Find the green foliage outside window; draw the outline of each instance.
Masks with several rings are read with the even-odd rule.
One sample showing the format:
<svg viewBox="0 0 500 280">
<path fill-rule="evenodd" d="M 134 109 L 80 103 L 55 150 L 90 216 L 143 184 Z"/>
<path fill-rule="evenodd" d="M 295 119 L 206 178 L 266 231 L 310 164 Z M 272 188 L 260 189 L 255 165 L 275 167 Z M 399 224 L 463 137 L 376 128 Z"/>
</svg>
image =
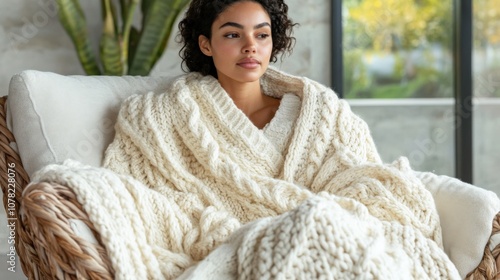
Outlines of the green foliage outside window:
<svg viewBox="0 0 500 280">
<path fill-rule="evenodd" d="M 346 98 L 406 98 L 451 97 L 453 90 L 453 2 L 437 0 L 344 0 L 344 82 L 346 91 L 344 94 Z M 474 0 L 474 59 L 484 63 L 476 64 L 475 77 L 482 80 L 487 90 L 479 90 L 476 94 L 482 97 L 500 97 L 500 7 L 497 0 Z M 495 81 L 499 83 L 496 87 Z"/>
</svg>

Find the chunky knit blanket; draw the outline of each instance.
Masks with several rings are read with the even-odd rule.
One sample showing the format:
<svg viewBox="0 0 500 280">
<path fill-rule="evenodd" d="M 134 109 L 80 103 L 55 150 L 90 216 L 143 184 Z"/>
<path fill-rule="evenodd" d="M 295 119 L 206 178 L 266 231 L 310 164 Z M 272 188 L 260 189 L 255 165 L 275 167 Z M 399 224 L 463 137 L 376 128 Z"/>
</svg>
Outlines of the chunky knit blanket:
<svg viewBox="0 0 500 280">
<path fill-rule="evenodd" d="M 118 116 L 115 139 L 106 152 L 105 168 L 88 167 L 72 161 L 46 167 L 36 175 L 37 180 L 62 183 L 72 188 L 99 232 L 113 264 L 117 279 L 244 279 L 315 279 L 319 278 L 436 279 L 459 279 L 457 271 L 442 249 L 440 224 L 432 197 L 412 171 L 404 157 L 391 164 L 382 164 L 365 123 L 351 112 L 347 103 L 338 99 L 330 89 L 308 79 L 291 76 L 271 68 L 262 79 L 262 88 L 266 94 L 280 98 L 286 93 L 296 94 L 303 103 L 284 150 L 280 151 L 236 107 L 215 78 L 194 73 L 182 76 L 173 81 L 168 91 L 160 94 L 148 93 L 128 98 Z"/>
</svg>

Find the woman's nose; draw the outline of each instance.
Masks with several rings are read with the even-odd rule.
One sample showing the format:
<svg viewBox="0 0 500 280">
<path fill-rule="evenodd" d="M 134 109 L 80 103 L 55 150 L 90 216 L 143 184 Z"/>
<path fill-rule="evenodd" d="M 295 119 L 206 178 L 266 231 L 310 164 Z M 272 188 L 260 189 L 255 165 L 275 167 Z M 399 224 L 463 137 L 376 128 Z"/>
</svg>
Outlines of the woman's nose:
<svg viewBox="0 0 500 280">
<path fill-rule="evenodd" d="M 255 40 L 251 38 L 248 38 L 245 43 L 245 45 L 242 50 L 244 54 L 245 53 L 255 53 L 256 51 L 256 47 Z"/>
</svg>

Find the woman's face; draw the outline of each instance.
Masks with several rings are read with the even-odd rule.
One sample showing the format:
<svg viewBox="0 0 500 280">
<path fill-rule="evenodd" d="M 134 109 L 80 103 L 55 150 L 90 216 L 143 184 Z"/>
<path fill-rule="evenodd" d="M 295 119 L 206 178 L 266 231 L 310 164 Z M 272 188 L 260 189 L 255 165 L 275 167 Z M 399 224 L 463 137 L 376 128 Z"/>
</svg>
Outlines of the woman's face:
<svg viewBox="0 0 500 280">
<path fill-rule="evenodd" d="M 202 51 L 205 55 L 212 56 L 218 74 L 218 78 L 221 84 L 229 82 L 237 82 L 241 83 L 257 81 L 264 73 L 268 67 L 273 47 L 271 29 L 271 21 L 269 15 L 260 4 L 252 1 L 241 1 L 235 3 L 230 6 L 217 17 L 211 27 L 212 37 L 210 40 L 201 34 L 199 40 L 199 44 Z"/>
</svg>

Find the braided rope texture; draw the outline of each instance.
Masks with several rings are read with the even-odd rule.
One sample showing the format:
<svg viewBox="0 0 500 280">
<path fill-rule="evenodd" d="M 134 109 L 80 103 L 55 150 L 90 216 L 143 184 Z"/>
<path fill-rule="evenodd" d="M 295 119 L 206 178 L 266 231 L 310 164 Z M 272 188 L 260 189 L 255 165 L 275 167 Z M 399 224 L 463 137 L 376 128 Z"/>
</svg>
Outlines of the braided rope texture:
<svg viewBox="0 0 500 280">
<path fill-rule="evenodd" d="M 44 183 L 32 184 L 28 186 L 29 177 L 24 169 L 19 155 L 10 145 L 16 141 L 14 137 L 7 127 L 6 118 L 6 106 L 7 96 L 0 97 L 0 164 L 2 183 L 3 201 L 9 224 L 13 225 L 14 231 L 10 235 L 15 234 L 15 246 L 24 274 L 30 279 L 113 279 L 114 273 L 109 259 L 98 234 L 95 230 L 87 215 L 78 202 L 73 192 L 66 186 Z M 76 235 L 70 225 L 72 220 L 79 220 L 85 223 L 96 237 L 98 244 L 94 244 Z"/>
<path fill-rule="evenodd" d="M 500 244 L 497 244 L 494 248 L 490 248 L 490 244 L 492 241 L 491 238 L 485 248 L 483 258 L 481 262 L 475 270 L 469 273 L 466 277 L 467 280 L 499 279 L 500 279 Z M 493 221 L 493 227 L 491 236 L 498 234 L 500 234 L 500 213 L 498 213 Z"/>
</svg>

